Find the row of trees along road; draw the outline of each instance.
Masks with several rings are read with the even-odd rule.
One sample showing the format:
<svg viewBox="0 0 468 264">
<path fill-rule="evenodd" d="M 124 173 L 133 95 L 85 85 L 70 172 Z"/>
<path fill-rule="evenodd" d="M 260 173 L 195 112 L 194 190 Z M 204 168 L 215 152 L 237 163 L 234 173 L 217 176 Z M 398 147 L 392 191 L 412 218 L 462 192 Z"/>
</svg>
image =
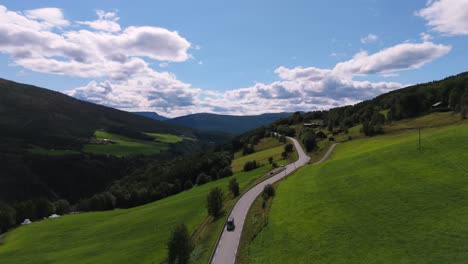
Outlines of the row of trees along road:
<svg viewBox="0 0 468 264">
<path fill-rule="evenodd" d="M 167 244 L 168 248 L 168 264 L 186 264 L 190 262 L 190 256 L 194 246 L 192 239 L 187 228 L 184 224 L 179 224 L 174 228 L 170 237 Z M 215 219 L 219 218 L 222 214 L 223 204 L 223 191 L 219 187 L 215 187 L 208 193 L 207 198 L 207 207 L 208 215 Z M 229 181 L 229 189 L 233 196 L 233 197 L 237 197 L 239 194 L 239 185 L 235 177 Z"/>
</svg>

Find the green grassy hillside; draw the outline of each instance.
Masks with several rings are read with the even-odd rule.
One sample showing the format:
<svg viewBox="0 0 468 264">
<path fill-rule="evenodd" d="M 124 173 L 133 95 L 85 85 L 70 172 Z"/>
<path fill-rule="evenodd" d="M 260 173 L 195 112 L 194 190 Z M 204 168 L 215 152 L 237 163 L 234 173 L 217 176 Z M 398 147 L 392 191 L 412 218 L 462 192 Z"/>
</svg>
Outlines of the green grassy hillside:
<svg viewBox="0 0 468 264">
<path fill-rule="evenodd" d="M 166 134 L 146 133 L 155 139 L 154 141 L 135 139 L 111 133 L 103 131 L 96 131 L 95 136 L 96 140 L 102 140 L 106 139 L 114 142 L 114 144 L 96 145 L 98 144 L 88 144 L 84 146 L 83 151 L 88 153 L 101 154 L 108 154 L 117 156 L 142 155 L 148 155 L 157 154 L 168 149 L 170 143 L 176 143 L 182 141 L 184 138 L 174 135 Z"/>
<path fill-rule="evenodd" d="M 181 193 L 140 207 L 102 212 L 85 213 L 77 215 L 69 215 L 56 219 L 45 220 L 15 229 L 8 233 L 0 247 L 0 264 L 19 263 L 23 264 L 34 263 L 162 263 L 167 257 L 166 245 L 171 229 L 179 223 L 185 223 L 192 233 L 206 218 L 207 214 L 205 206 L 206 196 L 211 188 L 219 186 L 228 194 L 228 182 L 232 177 L 228 177 Z M 247 173 L 242 172 L 235 174 L 241 188 L 245 188 L 248 183 L 263 175 L 268 168 L 266 166 Z"/>
<path fill-rule="evenodd" d="M 268 224 L 250 245 L 246 253 L 250 263 L 465 263 L 468 258 L 468 206 L 467 192 L 468 180 L 467 150 L 468 142 L 468 123 L 448 127 L 425 129 L 422 133 L 422 151 L 418 151 L 418 139 L 416 131 L 351 141 L 338 146 L 332 159 L 320 165 L 305 167 L 279 185 L 271 209 Z"/>
<path fill-rule="evenodd" d="M 254 160 L 258 163 L 264 165 L 269 163 L 268 158 L 272 156 L 274 163 L 275 161 L 278 165 L 282 165 L 297 160 L 297 155 L 295 152 L 291 153 L 289 157 L 285 159 L 280 155 L 284 150 L 284 144 L 280 143 L 276 138 L 263 138 L 260 142 L 255 148 L 256 152 L 248 155 L 242 156 L 242 151 L 235 153 L 235 159 L 232 164 L 233 173 L 234 172 L 242 171 L 245 163 L 249 161 Z"/>
</svg>

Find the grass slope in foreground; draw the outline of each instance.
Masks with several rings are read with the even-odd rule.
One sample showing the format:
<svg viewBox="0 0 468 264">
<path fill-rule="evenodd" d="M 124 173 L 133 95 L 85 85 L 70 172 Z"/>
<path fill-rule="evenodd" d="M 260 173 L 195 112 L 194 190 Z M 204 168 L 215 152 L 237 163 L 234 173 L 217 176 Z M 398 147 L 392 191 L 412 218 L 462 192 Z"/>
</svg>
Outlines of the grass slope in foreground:
<svg viewBox="0 0 468 264">
<path fill-rule="evenodd" d="M 250 263 L 466 263 L 468 256 L 468 166 L 465 162 L 468 158 L 468 123 L 449 127 L 423 130 L 422 135 L 423 152 L 418 151 L 417 132 L 403 133 L 353 141 L 338 146 L 332 160 L 317 166 L 304 167 L 279 185 L 271 210 L 268 224 L 250 245 L 247 254 Z"/>
<path fill-rule="evenodd" d="M 0 263 L 4 264 L 17 263 L 25 264 L 30 263 L 38 264 L 43 263 L 162 263 L 167 257 L 167 241 L 171 230 L 179 223 L 185 223 L 192 233 L 204 221 L 207 216 L 205 204 L 206 196 L 210 189 L 217 186 L 221 188 L 228 194 L 228 182 L 233 177 L 229 177 L 200 186 L 170 197 L 145 205 L 129 209 L 119 209 L 111 211 L 87 213 L 76 215 L 68 215 L 60 218 L 45 220 L 15 229 L 8 233 L 0 247 Z M 252 171 L 236 173 L 236 177 L 241 187 L 245 187 L 248 183 L 263 175 L 269 167 L 265 166 Z"/>
</svg>

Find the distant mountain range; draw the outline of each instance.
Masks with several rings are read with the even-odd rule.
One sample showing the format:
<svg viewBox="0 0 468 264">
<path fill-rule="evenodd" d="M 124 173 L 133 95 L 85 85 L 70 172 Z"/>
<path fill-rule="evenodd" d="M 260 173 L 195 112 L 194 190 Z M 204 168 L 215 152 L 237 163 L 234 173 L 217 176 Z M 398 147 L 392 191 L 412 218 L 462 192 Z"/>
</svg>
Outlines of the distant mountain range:
<svg viewBox="0 0 468 264">
<path fill-rule="evenodd" d="M 177 117 L 171 119 L 154 112 L 144 111 L 146 112 L 132 112 L 135 114 L 147 117 L 156 120 L 180 126 L 203 130 L 203 131 L 222 132 L 232 134 L 240 134 L 258 127 L 270 124 L 278 119 L 289 116 L 293 113 L 267 113 L 259 115 L 242 116 L 213 114 L 209 113 L 200 113 Z"/>
<path fill-rule="evenodd" d="M 164 116 L 162 116 L 155 112 L 132 112 L 138 115 L 144 116 L 155 120 L 161 121 L 165 121 L 169 119 L 171 119 Z"/>
<path fill-rule="evenodd" d="M 234 134 L 239 134 L 264 125 L 268 125 L 280 118 L 290 116 L 292 113 L 269 113 L 258 115 L 242 116 L 226 115 L 222 115 L 206 113 L 198 113 L 166 120 L 165 122 L 176 125 L 193 128 L 206 131 L 216 131 Z"/>
<path fill-rule="evenodd" d="M 156 113 L 149 114 L 152 119 L 116 109 L 79 100 L 59 92 L 30 85 L 18 83 L 0 78 L 0 136 L 3 140 L 0 145 L 9 144 L 24 146 L 31 144 L 51 149 L 71 149 L 80 150 L 89 140 L 96 130 L 102 129 L 134 138 L 139 138 L 143 132 L 161 133 L 179 135 L 211 141 L 218 140 L 218 135 L 211 132 L 203 132 L 187 127 L 183 127 L 165 122 L 154 120 L 157 115 Z M 227 137 L 223 135 L 220 139 Z"/>
</svg>

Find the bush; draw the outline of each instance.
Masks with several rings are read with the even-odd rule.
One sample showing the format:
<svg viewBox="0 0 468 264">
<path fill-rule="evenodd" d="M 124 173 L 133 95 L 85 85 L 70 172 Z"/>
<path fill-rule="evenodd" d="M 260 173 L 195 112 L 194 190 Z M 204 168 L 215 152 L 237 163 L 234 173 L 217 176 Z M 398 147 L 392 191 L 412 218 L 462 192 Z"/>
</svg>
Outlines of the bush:
<svg viewBox="0 0 468 264">
<path fill-rule="evenodd" d="M 83 199 L 81 200 L 80 200 L 77 207 L 79 211 L 83 212 L 90 211 L 90 199 Z"/>
<path fill-rule="evenodd" d="M 230 165 L 229 165 L 225 167 L 217 174 L 219 174 L 219 178 L 223 178 L 228 177 L 233 175 L 232 169 Z"/>
<path fill-rule="evenodd" d="M 305 147 L 307 152 L 309 152 L 316 149 L 317 145 L 316 141 L 315 134 L 312 133 L 314 132 L 307 132 L 302 135 L 302 141 Z"/>
<path fill-rule="evenodd" d="M 57 201 L 56 200 L 55 205 L 56 213 L 60 215 L 66 214 L 70 212 L 71 210 L 71 209 L 70 205 L 68 201 L 64 199 L 61 199 Z"/>
<path fill-rule="evenodd" d="M 207 197 L 207 206 L 208 214 L 213 217 L 216 218 L 220 216 L 221 215 L 222 207 L 223 191 L 218 187 L 212 189 L 209 193 Z"/>
<path fill-rule="evenodd" d="M 286 159 L 288 156 L 288 152 L 284 151 L 281 153 L 283 159 Z"/>
<path fill-rule="evenodd" d="M 180 224 L 173 230 L 170 238 L 168 242 L 168 264 L 185 264 L 189 263 L 190 255 L 193 249 L 193 244 L 189 233 L 187 228 L 184 224 Z"/>
<path fill-rule="evenodd" d="M 245 172 L 250 171 L 257 168 L 258 166 L 256 161 L 254 160 L 250 161 L 249 161 L 245 163 L 243 168 Z"/>
<path fill-rule="evenodd" d="M 187 180 L 184 184 L 184 189 L 187 190 L 191 189 L 193 186 L 193 184 L 191 180 Z"/>
<path fill-rule="evenodd" d="M 290 143 L 286 144 L 284 147 L 284 151 L 287 152 L 292 152 L 293 150 L 293 145 Z"/>
<path fill-rule="evenodd" d="M 116 203 L 116 199 L 112 194 L 108 192 L 104 192 L 104 193 L 94 195 L 89 201 L 89 210 L 94 211 L 98 211 L 111 210 L 115 208 Z"/>
<path fill-rule="evenodd" d="M 263 195 L 264 200 L 268 200 L 269 198 L 274 196 L 275 195 L 275 191 L 274 187 L 270 184 L 266 184 L 262 193 L 262 197 Z"/>
<path fill-rule="evenodd" d="M 209 176 L 204 173 L 200 173 L 197 178 L 196 180 L 196 184 L 198 185 L 202 185 L 210 181 L 211 180 Z"/>
<path fill-rule="evenodd" d="M 47 217 L 53 214 L 55 211 L 54 205 L 47 199 L 45 198 L 39 198 L 35 203 L 36 213 L 36 217 L 39 218 Z"/>
<path fill-rule="evenodd" d="M 15 209 L 10 206 L 6 203 L 0 202 L 0 233 L 6 232 L 7 230 L 15 225 L 16 221 L 16 213 Z"/>
<path fill-rule="evenodd" d="M 238 182 L 237 182 L 236 178 L 234 178 L 230 180 L 229 185 L 229 189 L 231 192 L 235 197 L 238 196 L 240 191 Z"/>
<path fill-rule="evenodd" d="M 268 160 L 269 164 L 272 164 L 273 162 L 273 157 L 269 157 Z"/>
<path fill-rule="evenodd" d="M 34 202 L 31 200 L 27 200 L 29 201 L 26 201 L 15 204 L 14 209 L 15 207 L 16 215 L 16 222 L 19 223 L 26 219 L 36 219 L 36 210 Z"/>
</svg>

